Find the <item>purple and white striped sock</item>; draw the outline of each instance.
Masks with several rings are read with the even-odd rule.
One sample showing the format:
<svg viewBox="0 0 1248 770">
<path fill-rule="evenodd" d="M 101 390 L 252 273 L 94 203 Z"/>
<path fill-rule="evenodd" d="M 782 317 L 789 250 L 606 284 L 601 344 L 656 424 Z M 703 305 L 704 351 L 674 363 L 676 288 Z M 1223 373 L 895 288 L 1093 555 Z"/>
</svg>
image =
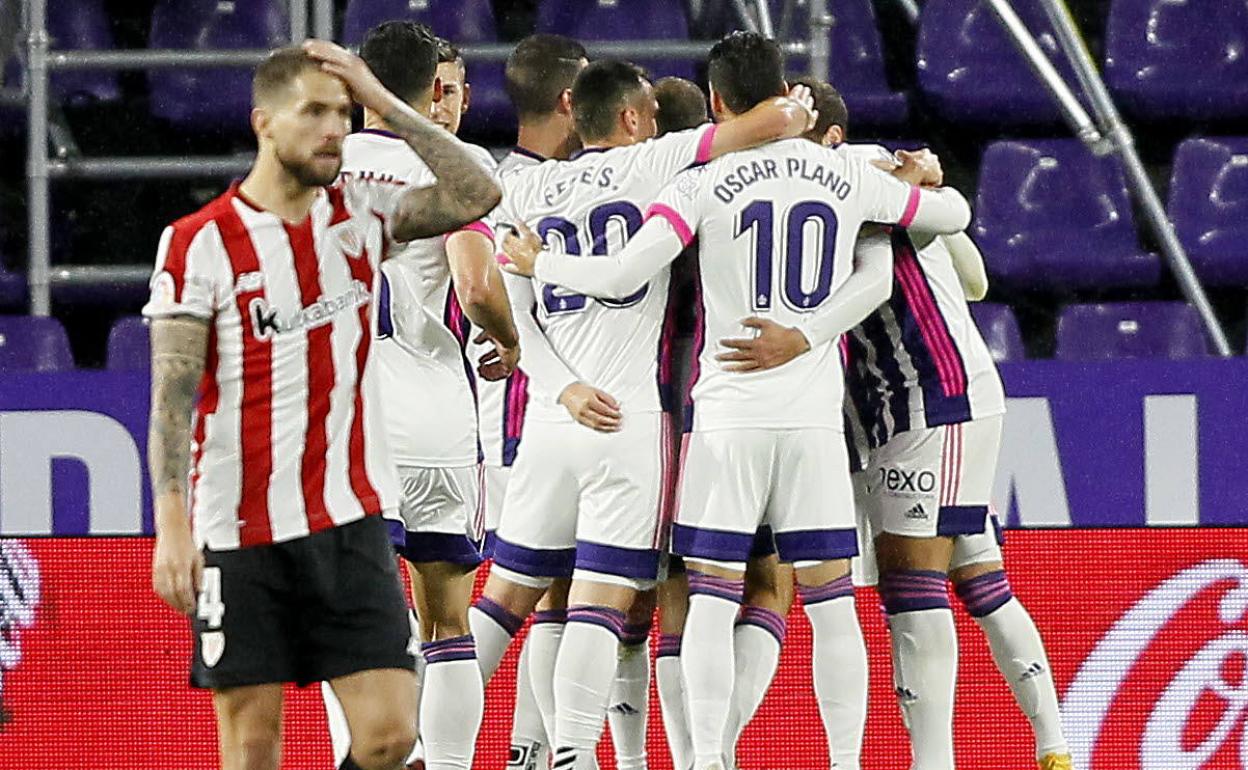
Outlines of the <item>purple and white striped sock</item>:
<svg viewBox="0 0 1248 770">
<path fill-rule="evenodd" d="M 799 588 L 805 612 L 812 626 L 812 675 L 821 716 L 829 744 L 829 751 L 835 767 L 858 768 L 865 725 L 867 699 L 868 667 L 866 648 L 858 621 L 851 577 L 846 575 L 819 586 L 803 586 Z"/>
<path fill-rule="evenodd" d="M 530 647 L 529 674 L 533 696 L 538 708 L 545 731 L 553 746 L 556 709 L 554 686 L 554 677 L 557 658 L 564 634 L 567 615 L 566 609 L 548 609 L 534 613 L 532 625 L 529 630 L 528 643 Z"/>
<path fill-rule="evenodd" d="M 898 570 L 883 574 L 880 579 L 878 589 L 887 613 L 891 617 L 906 613 L 925 610 L 950 609 L 946 574 L 940 571 L 928 570 Z"/>
<path fill-rule="evenodd" d="M 625 622 L 625 614 L 614 608 L 590 605 L 571 607 L 567 613 L 567 621 L 554 672 L 554 689 L 556 709 L 553 768 L 580 768 L 586 757 L 592 757 L 601 734 L 611 686 L 616 674 L 620 640 Z"/>
<path fill-rule="evenodd" d="M 735 681 L 734 628 L 744 590 L 743 580 L 721 578 L 690 569 L 688 573 L 689 589 L 689 606 L 684 635 L 691 649 L 697 650 L 698 654 L 681 657 L 695 767 L 714 765 L 724 757 L 724 742 Z"/>
<path fill-rule="evenodd" d="M 733 630 L 734 670 L 734 686 L 724 736 L 726 754 L 730 757 L 735 756 L 735 749 L 743 730 L 756 713 L 775 675 L 786 630 L 785 618 L 771 609 L 754 606 L 745 606 L 741 610 Z"/>
<path fill-rule="evenodd" d="M 617 671 L 611 687 L 607 713 L 618 770 L 645 770 L 647 766 L 646 733 L 648 718 L 649 693 L 651 676 L 649 646 L 649 638 L 652 622 L 648 620 L 641 623 L 627 623 L 623 626 Z"/>
<path fill-rule="evenodd" d="M 481 675 L 486 683 L 492 677 L 510 644 L 512 639 L 523 624 L 524 619 L 514 614 L 489 598 L 481 596 L 469 610 L 468 616 L 470 631 L 476 642 L 477 657 Z"/>
<path fill-rule="evenodd" d="M 678 634 L 660 634 L 655 665 L 655 676 L 661 709 L 664 728 L 674 765 L 679 770 L 687 770 L 692 764 L 693 759 L 688 722 L 685 706 L 685 691 L 681 669 L 682 636 Z"/>
<path fill-rule="evenodd" d="M 1004 570 L 996 570 L 956 584 L 955 589 L 956 594 L 972 618 L 981 618 L 990 614 L 1012 599 L 1013 594 Z"/>
</svg>

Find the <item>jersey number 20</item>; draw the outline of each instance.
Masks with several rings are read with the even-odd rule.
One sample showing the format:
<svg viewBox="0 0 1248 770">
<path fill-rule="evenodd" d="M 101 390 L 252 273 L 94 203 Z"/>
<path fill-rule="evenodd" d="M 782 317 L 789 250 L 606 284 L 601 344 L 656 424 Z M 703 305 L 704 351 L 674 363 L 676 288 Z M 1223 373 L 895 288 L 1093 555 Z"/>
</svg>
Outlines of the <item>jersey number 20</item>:
<svg viewBox="0 0 1248 770">
<path fill-rule="evenodd" d="M 834 210 L 823 202 L 809 200 L 796 203 L 787 210 L 781 235 L 782 260 L 777 261 L 773 242 L 775 210 L 771 200 L 754 200 L 740 212 L 735 237 L 750 235 L 753 246 L 752 280 L 753 288 L 752 306 L 757 311 L 767 311 L 773 307 L 773 284 L 778 272 L 782 285 L 782 297 L 787 305 L 797 311 L 811 310 L 820 305 L 831 293 L 838 221 Z M 814 285 L 808 289 L 804 284 L 807 262 L 812 257 L 818 260 L 814 272 Z M 809 225 L 814 225 L 814 254 L 807 254 L 805 234 Z"/>
<path fill-rule="evenodd" d="M 633 236 L 643 224 L 643 216 L 638 207 L 626 201 L 610 201 L 595 208 L 589 213 L 588 223 L 591 245 L 590 256 L 604 256 L 608 254 L 608 228 L 613 220 L 624 230 L 625 241 Z M 537 234 L 547 246 L 554 246 L 555 240 L 559 243 L 563 253 L 572 256 L 581 256 L 583 253 L 578 229 L 574 223 L 561 217 L 550 216 L 538 221 Z M 558 291 L 552 284 L 544 284 L 542 292 L 543 303 L 548 314 L 575 312 L 584 309 L 589 298 L 584 295 Z M 648 286 L 644 286 L 634 294 L 621 300 L 598 298 L 598 302 L 609 307 L 626 307 L 637 303 L 646 295 Z"/>
</svg>

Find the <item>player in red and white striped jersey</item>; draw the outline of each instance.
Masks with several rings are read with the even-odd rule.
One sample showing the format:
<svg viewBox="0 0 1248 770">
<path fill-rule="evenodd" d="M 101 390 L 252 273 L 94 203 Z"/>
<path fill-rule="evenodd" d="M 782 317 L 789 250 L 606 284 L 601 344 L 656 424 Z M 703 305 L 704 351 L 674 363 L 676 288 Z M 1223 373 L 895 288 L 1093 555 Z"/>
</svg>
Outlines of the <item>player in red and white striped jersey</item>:
<svg viewBox="0 0 1248 770">
<path fill-rule="evenodd" d="M 193 684 L 214 690 L 224 767 L 277 768 L 281 751 L 282 682 L 331 681 L 358 736 L 342 767 L 381 770 L 399 767 L 414 740 L 414 679 L 409 628 L 381 513 L 398 501 L 393 462 L 383 431 L 370 355 L 370 307 L 373 278 L 389 242 L 437 235 L 474 221 L 498 203 L 498 188 L 456 141 L 385 89 L 358 57 L 327 41 L 277 51 L 255 70 L 251 121 L 260 149 L 247 177 L 195 214 L 173 223 L 161 239 L 146 316 L 152 319 L 153 378 L 150 453 L 157 535 L 153 565 L 153 587 L 176 610 L 194 614 Z M 353 99 L 381 116 L 428 164 L 442 183 L 409 190 L 360 180 L 335 187 Z M 193 439 L 189 416 L 198 389 Z"/>
</svg>

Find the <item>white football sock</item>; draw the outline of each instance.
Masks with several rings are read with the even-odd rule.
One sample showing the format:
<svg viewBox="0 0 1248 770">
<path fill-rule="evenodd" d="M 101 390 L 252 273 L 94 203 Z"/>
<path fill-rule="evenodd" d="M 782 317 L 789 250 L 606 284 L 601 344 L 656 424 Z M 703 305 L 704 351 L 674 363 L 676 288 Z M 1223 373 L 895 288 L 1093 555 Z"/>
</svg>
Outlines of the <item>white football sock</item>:
<svg viewBox="0 0 1248 770">
<path fill-rule="evenodd" d="M 621 644 L 618 663 L 608 702 L 608 719 L 615 753 L 617 770 L 646 770 L 647 764 L 646 744 L 650 682 L 650 660 L 647 627 L 634 628 L 626 625 L 623 638 L 631 643 Z"/>
<path fill-rule="evenodd" d="M 1032 725 L 1035 736 L 1037 758 L 1049 753 L 1070 753 L 1063 731 L 1057 695 L 1045 649 L 1038 631 L 1030 615 L 1017 599 L 1012 599 L 993 612 L 976 620 L 988 638 L 993 657 L 998 668 L 1007 681 L 1020 707 Z"/>
<path fill-rule="evenodd" d="M 321 692 L 325 708 L 334 761 L 334 768 L 340 766 L 350 752 L 351 738 L 344 711 L 329 682 L 321 682 Z"/>
<path fill-rule="evenodd" d="M 690 569 L 689 574 L 690 598 L 682 647 L 687 651 L 696 650 L 696 654 L 681 655 L 682 670 L 686 691 L 686 705 L 694 754 L 694 769 L 719 767 L 724 759 L 724 737 L 734 684 L 733 630 L 743 591 L 743 582 L 714 577 Z"/>
<path fill-rule="evenodd" d="M 469 610 L 468 617 L 471 635 L 475 641 L 478 663 L 483 681 L 488 683 L 497 669 L 512 640 L 525 619 L 518 617 L 491 600 L 483 596 L 477 600 Z"/>
<path fill-rule="evenodd" d="M 426 770 L 469 770 L 472 766 L 473 755 L 484 708 L 483 684 L 471 635 L 466 635 L 427 643 L 421 648 L 426 660 L 424 692 L 420 707 Z"/>
<path fill-rule="evenodd" d="M 733 644 L 735 664 L 733 693 L 725 733 L 725 751 L 729 758 L 733 757 L 742 732 L 756 713 L 774 677 L 778 664 L 785 627 L 785 620 L 776 613 L 762 608 L 748 606 L 743 608 L 733 631 Z"/>
<path fill-rule="evenodd" d="M 957 661 L 957 641 L 951 611 L 947 609 L 930 609 L 900 613 L 889 618 L 896 690 L 905 722 L 911 738 L 913 761 L 911 770 L 953 770 L 952 720 Z"/>
<path fill-rule="evenodd" d="M 529 669 L 530 637 L 526 636 L 519 657 L 516 675 L 516 690 L 508 767 L 526 768 L 530 770 L 547 770 L 549 753 L 548 748 L 549 744 L 532 688 Z"/>
<path fill-rule="evenodd" d="M 665 733 L 675 770 L 690 770 L 693 758 L 685 705 L 685 696 L 680 655 L 682 636 L 665 634 L 660 636 L 655 664 L 655 675 Z"/>
<path fill-rule="evenodd" d="M 812 664 L 814 685 L 822 719 L 828 740 L 832 766 L 838 770 L 859 770 L 866 715 L 868 680 L 868 662 L 866 648 L 856 612 L 852 585 L 849 576 L 818 587 L 801 589 L 805 613 L 812 626 L 813 642 Z"/>
<path fill-rule="evenodd" d="M 624 613 L 608 607 L 580 606 L 569 609 L 554 675 L 556 718 L 553 767 L 561 770 L 588 767 L 588 760 L 593 757 L 602 731 L 610 692 L 615 676 L 619 652 L 619 638 L 625 618 Z"/>
<path fill-rule="evenodd" d="M 555 714 L 554 675 L 558 653 L 565 628 L 566 610 L 545 610 L 534 613 L 534 622 L 529 631 L 530 654 L 529 659 L 530 686 L 546 733 L 549 738 L 552 751 L 555 747 Z"/>
</svg>

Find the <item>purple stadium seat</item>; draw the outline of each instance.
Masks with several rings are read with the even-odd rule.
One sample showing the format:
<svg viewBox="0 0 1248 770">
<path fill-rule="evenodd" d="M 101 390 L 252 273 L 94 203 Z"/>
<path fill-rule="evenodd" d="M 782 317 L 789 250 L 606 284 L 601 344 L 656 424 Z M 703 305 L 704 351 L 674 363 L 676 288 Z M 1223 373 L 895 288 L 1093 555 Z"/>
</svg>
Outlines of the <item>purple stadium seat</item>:
<svg viewBox="0 0 1248 770">
<path fill-rule="evenodd" d="M 1113 158 L 1096 158 L 1077 140 L 996 141 L 985 151 L 981 165 L 974 226 L 975 237 L 995 278 L 1010 286 L 1023 289 L 1054 288 L 1076 289 L 1153 286 L 1160 279 L 1160 259 L 1139 246 L 1130 202 L 1120 168 Z"/>
<path fill-rule="evenodd" d="M 1237 0 L 1175 2 L 1171 0 L 1113 0 L 1106 29 L 1105 77 L 1108 84 L 1130 112 L 1148 118 L 1180 118 L 1196 120 L 1214 118 L 1248 118 L 1248 57 L 1244 56 L 1248 41 L 1248 3 Z"/>
<path fill-rule="evenodd" d="M 537 31 L 562 34 L 584 41 L 621 39 L 634 40 L 688 40 L 690 36 L 683 3 L 666 0 L 541 0 L 538 8 Z M 631 58 L 649 70 L 653 78 L 672 75 L 694 80 L 695 70 L 691 60 L 643 58 L 640 54 Z"/>
<path fill-rule="evenodd" d="M 498 42 L 498 36 L 490 0 L 350 0 L 345 11 L 343 39 L 347 44 L 358 45 L 369 30 L 381 22 L 398 19 L 412 20 L 428 25 L 434 32 L 458 45 Z M 482 62 L 468 60 L 467 64 L 468 78 L 471 88 L 471 103 L 465 124 L 471 127 L 487 126 L 490 130 L 500 132 L 514 129 L 515 119 L 510 103 L 504 92 L 503 62 Z"/>
<path fill-rule="evenodd" d="M 113 325 L 109 334 L 107 346 L 107 369 L 112 370 L 145 370 L 150 368 L 150 350 L 149 327 L 141 316 L 119 318 Z"/>
<path fill-rule="evenodd" d="M 1248 138 L 1198 138 L 1184 141 L 1176 152 L 1169 194 L 1168 212 L 1180 238 L 1201 278 L 1214 285 L 1248 285 Z"/>
<path fill-rule="evenodd" d="M 1025 348 L 1017 320 L 1011 307 L 1007 304 L 978 302 L 970 305 L 972 316 L 991 353 L 993 360 L 997 362 L 1022 360 L 1026 358 Z"/>
<path fill-rule="evenodd" d="M 918 85 L 935 109 L 946 119 L 996 125 L 1055 122 L 1061 119 L 1059 110 L 986 3 L 976 0 L 940 0 L 923 4 L 917 43 Z M 1016 0 L 1012 5 L 1034 35 L 1043 50 L 1070 82 L 1077 82 L 1058 46 L 1038 0 Z"/>
<path fill-rule="evenodd" d="M 65 330 L 57 319 L 49 317 L 21 316 L 0 316 L 0 371 L 61 371 L 74 369 L 74 362 Z"/>
<path fill-rule="evenodd" d="M 208 49 L 273 48 L 289 44 L 289 24 L 284 0 L 159 0 L 153 12 L 149 44 L 152 49 Z M 246 131 L 251 107 L 251 67 L 230 68 L 158 69 L 148 73 L 152 113 L 181 129 L 208 132 L 217 130 L 235 133 Z"/>
<path fill-rule="evenodd" d="M 1183 302 L 1149 302 L 1072 305 L 1062 311 L 1058 321 L 1055 357 L 1060 360 L 1079 361 L 1150 357 L 1177 359 L 1204 357 L 1208 354 L 1203 328 L 1196 310 Z"/>
<path fill-rule="evenodd" d="M 53 50 L 110 50 L 116 47 L 103 0 L 60 0 L 48 4 L 47 28 Z M 51 90 L 53 98 L 64 104 L 72 105 L 118 100 L 121 95 L 117 73 L 109 70 L 83 70 L 51 73 Z M 22 86 L 25 76 L 21 58 L 15 54 L 3 67 L 4 85 L 17 88 Z M 24 49 L 24 39 L 18 41 L 18 50 Z"/>
<path fill-rule="evenodd" d="M 25 275 L 20 272 L 5 268 L 3 264 L 3 258 L 0 256 L 0 310 L 6 310 L 10 311 L 22 309 L 27 300 L 28 293 Z"/>
<path fill-rule="evenodd" d="M 909 112 L 905 94 L 893 91 L 888 84 L 881 40 L 871 0 L 838 0 L 829 6 L 835 20 L 829 34 L 830 51 L 829 80 L 845 97 L 852 125 L 893 126 L 904 122 Z M 787 61 L 789 73 L 808 73 L 808 58 L 804 56 L 790 56 Z M 773 21 L 778 25 L 784 2 L 780 0 L 771 0 Z"/>
</svg>

